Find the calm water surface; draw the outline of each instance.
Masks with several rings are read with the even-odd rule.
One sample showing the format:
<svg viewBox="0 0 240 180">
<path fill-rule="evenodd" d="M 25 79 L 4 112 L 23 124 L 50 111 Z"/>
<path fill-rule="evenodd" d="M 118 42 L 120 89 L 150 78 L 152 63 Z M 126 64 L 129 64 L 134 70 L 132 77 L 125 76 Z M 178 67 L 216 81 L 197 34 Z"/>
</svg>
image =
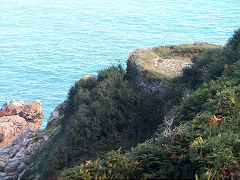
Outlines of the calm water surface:
<svg viewBox="0 0 240 180">
<path fill-rule="evenodd" d="M 28 0 L 0 0 L 0 7 L 0 106 L 6 101 L 13 99 L 20 99 L 28 102 L 38 98 L 41 102 L 46 116 L 44 120 L 43 127 L 45 127 L 50 113 L 56 106 L 67 98 L 67 94 L 69 89 L 73 83 L 89 73 L 96 74 L 99 70 L 117 62 L 117 60 L 125 62 L 130 51 L 135 48 L 143 48 L 162 45 L 199 42 L 204 41 L 209 43 L 224 44 L 236 28 L 240 27 L 240 0 L 234 0 L 122 0 Z"/>
</svg>

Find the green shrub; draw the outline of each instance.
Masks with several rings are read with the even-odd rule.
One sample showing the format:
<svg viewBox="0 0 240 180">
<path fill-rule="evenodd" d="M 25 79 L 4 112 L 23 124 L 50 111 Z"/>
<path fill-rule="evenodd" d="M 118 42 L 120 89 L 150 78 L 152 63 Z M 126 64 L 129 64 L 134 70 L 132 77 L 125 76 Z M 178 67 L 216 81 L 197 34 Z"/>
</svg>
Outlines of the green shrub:
<svg viewBox="0 0 240 180">
<path fill-rule="evenodd" d="M 232 49 L 236 56 L 236 58 L 239 58 L 240 56 L 239 57 L 240 53 L 240 27 L 239 29 L 235 31 L 233 37 L 230 38 L 227 44 L 227 46 L 231 48 Z"/>
<path fill-rule="evenodd" d="M 114 66 L 107 69 L 100 71 L 96 78 L 83 79 L 77 82 L 70 90 L 64 113 L 64 117 L 60 119 L 61 127 L 57 134 L 48 142 L 44 145 L 42 150 L 36 159 L 41 158 L 38 170 L 42 169 L 40 173 L 44 179 L 52 179 L 65 167 L 71 167 L 76 164 L 80 164 L 86 160 L 92 160 L 111 150 L 115 150 L 121 147 L 125 150 L 150 137 L 153 135 L 162 119 L 162 113 L 160 101 L 155 95 L 150 95 L 135 89 L 135 86 L 125 79 L 125 72 L 121 66 Z M 51 147 L 52 146 L 51 150 L 46 150 Z M 44 151 L 50 151 L 45 154 Z"/>
<path fill-rule="evenodd" d="M 66 113 L 69 118 L 63 120 L 64 130 L 68 144 L 79 150 L 73 156 L 81 157 L 81 153 L 86 154 L 91 154 L 92 157 L 96 157 L 99 152 L 104 152 L 108 150 L 115 149 L 120 147 L 127 148 L 149 137 L 153 134 L 161 120 L 161 114 L 159 101 L 155 97 L 136 90 L 134 88 L 128 81 L 124 80 L 124 72 L 121 67 L 112 67 L 108 69 L 100 72 L 96 80 L 83 80 L 86 81 L 91 81 L 91 83 L 84 82 L 84 86 L 88 83 L 89 87 L 82 87 L 81 85 L 81 81 L 77 83 L 81 86 L 79 87 L 74 86 L 71 90 L 69 96 L 69 101 L 68 105 L 72 111 Z"/>
<path fill-rule="evenodd" d="M 120 150 L 115 151 L 112 151 L 106 154 L 105 158 L 93 162 L 89 161 L 86 161 L 86 163 L 79 166 L 73 167 L 75 168 L 68 169 L 62 172 L 59 178 L 59 180 L 82 179 L 104 179 L 102 180 L 111 179 L 135 179 L 140 176 L 139 175 L 141 171 L 141 167 L 140 169 L 134 162 L 134 160 L 128 158 L 123 154 L 120 153 Z"/>
<path fill-rule="evenodd" d="M 0 172 L 4 172 L 5 170 L 5 168 L 1 166 L 0 167 Z"/>
<path fill-rule="evenodd" d="M 193 119 L 189 129 L 188 128 L 188 133 L 195 135 L 195 139 L 189 142 L 189 146 L 190 148 L 186 156 L 190 157 L 191 162 L 197 164 L 198 168 L 195 173 L 199 179 L 214 179 L 230 177 L 238 179 L 239 177 L 238 173 L 239 165 L 239 154 L 237 153 L 240 149 L 240 141 L 238 133 L 240 129 L 239 113 L 240 111 L 240 90 L 239 86 L 240 82 L 239 77 L 240 61 L 239 61 L 233 65 L 226 67 L 225 70 L 224 75 L 217 80 L 209 82 L 208 84 L 204 84 L 197 89 L 182 106 L 182 120 L 189 122 Z M 229 71 L 231 68 L 231 74 Z"/>
<path fill-rule="evenodd" d="M 217 47 L 213 49 L 210 49 L 204 52 L 202 56 L 195 56 L 191 58 L 192 63 L 191 67 L 187 67 L 183 70 L 183 74 L 182 81 L 186 82 L 188 83 L 190 87 L 194 88 L 203 82 L 208 82 L 215 79 L 220 76 L 223 72 L 226 65 L 230 65 L 238 61 L 240 57 L 240 29 L 239 29 L 237 30 L 236 30 L 233 36 L 229 40 L 226 46 L 222 48 Z"/>
</svg>

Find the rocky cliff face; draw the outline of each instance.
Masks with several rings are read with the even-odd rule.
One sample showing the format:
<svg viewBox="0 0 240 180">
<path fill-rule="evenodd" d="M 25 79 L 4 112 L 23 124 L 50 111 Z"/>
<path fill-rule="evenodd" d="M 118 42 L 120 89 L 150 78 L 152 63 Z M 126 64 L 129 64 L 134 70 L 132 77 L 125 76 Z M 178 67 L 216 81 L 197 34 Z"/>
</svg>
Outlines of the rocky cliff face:
<svg viewBox="0 0 240 180">
<path fill-rule="evenodd" d="M 4 147 L 5 145 L 10 144 L 25 130 L 28 128 L 36 129 L 40 129 L 41 128 L 42 120 L 43 116 L 44 118 L 43 112 L 40 101 L 36 100 L 27 104 L 26 104 L 22 101 L 17 101 L 13 100 L 10 102 L 6 102 L 1 109 L 0 114 L 0 148 Z"/>
<path fill-rule="evenodd" d="M 42 118 L 44 117 L 43 112 L 40 101 L 36 100 L 26 104 L 22 101 L 17 101 L 13 100 L 10 102 L 6 102 L 2 107 L 0 113 L 0 179 L 21 179 L 21 177 L 29 163 L 31 157 L 39 146 L 48 139 L 47 135 L 42 136 L 38 136 L 38 132 L 41 131 Z"/>
<path fill-rule="evenodd" d="M 158 80 L 149 80 L 146 76 L 146 69 L 144 69 L 140 64 L 139 66 L 138 61 L 140 58 L 138 54 L 139 54 L 141 50 L 139 49 L 135 49 L 137 50 L 133 50 L 129 55 L 127 63 L 127 71 L 126 75 L 128 79 L 129 80 L 133 81 L 137 87 L 139 89 L 149 93 L 157 93 L 161 96 L 165 96 L 164 95 L 168 90 L 168 86 L 166 82 L 162 79 L 159 78 Z"/>
<path fill-rule="evenodd" d="M 0 179 L 3 180 L 17 179 L 21 179 L 22 176 L 29 164 L 30 159 L 38 147 L 44 143 L 48 138 L 47 134 L 43 136 L 38 136 L 38 132 L 43 130 L 26 129 L 23 133 L 14 140 L 12 144 L 7 145 L 0 149 Z"/>
</svg>

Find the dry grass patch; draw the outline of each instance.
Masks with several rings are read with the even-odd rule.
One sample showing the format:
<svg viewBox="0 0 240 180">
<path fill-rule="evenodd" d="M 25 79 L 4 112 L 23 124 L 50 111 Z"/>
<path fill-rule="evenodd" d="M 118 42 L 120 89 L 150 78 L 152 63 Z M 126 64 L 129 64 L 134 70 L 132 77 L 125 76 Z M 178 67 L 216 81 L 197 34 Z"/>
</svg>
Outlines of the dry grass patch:
<svg viewBox="0 0 240 180">
<path fill-rule="evenodd" d="M 192 56 L 202 54 L 205 50 L 209 49 L 218 48 L 222 46 L 212 44 L 204 43 L 195 43 L 193 44 L 183 44 L 176 46 L 160 46 L 148 49 L 137 49 L 133 51 L 130 55 L 130 58 L 140 67 L 144 70 L 146 74 L 146 78 L 153 80 L 165 78 L 169 79 L 180 75 L 181 73 L 182 68 L 186 66 L 191 64 L 191 60 Z"/>
</svg>

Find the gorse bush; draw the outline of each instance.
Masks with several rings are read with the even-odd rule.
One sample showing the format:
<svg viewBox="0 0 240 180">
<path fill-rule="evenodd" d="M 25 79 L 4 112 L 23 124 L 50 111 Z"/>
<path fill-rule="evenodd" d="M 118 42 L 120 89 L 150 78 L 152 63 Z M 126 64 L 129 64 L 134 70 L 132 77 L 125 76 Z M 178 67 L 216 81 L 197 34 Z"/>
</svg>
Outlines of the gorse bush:
<svg viewBox="0 0 240 180">
<path fill-rule="evenodd" d="M 137 163 L 138 161 L 134 162 L 134 160 L 125 156 L 125 155 L 120 153 L 120 149 L 118 150 L 109 152 L 103 159 L 94 161 L 92 162 L 88 160 L 85 163 L 75 167 L 62 172 L 60 176 L 59 180 L 84 179 L 100 179 L 104 180 L 111 179 L 130 179 L 138 177 L 141 172 L 141 168 L 139 168 Z"/>
<path fill-rule="evenodd" d="M 240 76 L 239 72 L 240 66 L 239 60 L 235 65 L 231 65 L 235 69 L 230 76 L 224 75 L 216 81 L 212 81 L 207 86 L 206 84 L 199 88 L 195 93 L 191 95 L 193 99 L 198 97 L 202 94 L 203 99 L 199 99 L 198 106 L 198 112 L 194 109 L 192 112 L 193 120 L 191 123 L 191 128 L 187 131 L 197 136 L 195 140 L 191 141 L 189 154 L 194 154 L 195 160 L 199 167 L 196 173 L 201 179 L 231 177 L 239 178 L 238 172 L 239 152 L 240 148 L 239 130 L 240 116 L 239 112 L 240 108 L 239 89 L 239 80 Z M 191 109 L 184 108 L 183 111 L 184 117 L 187 113 L 185 112 L 191 112 Z M 186 102 L 185 107 L 189 106 L 194 107 L 195 103 Z"/>
</svg>

